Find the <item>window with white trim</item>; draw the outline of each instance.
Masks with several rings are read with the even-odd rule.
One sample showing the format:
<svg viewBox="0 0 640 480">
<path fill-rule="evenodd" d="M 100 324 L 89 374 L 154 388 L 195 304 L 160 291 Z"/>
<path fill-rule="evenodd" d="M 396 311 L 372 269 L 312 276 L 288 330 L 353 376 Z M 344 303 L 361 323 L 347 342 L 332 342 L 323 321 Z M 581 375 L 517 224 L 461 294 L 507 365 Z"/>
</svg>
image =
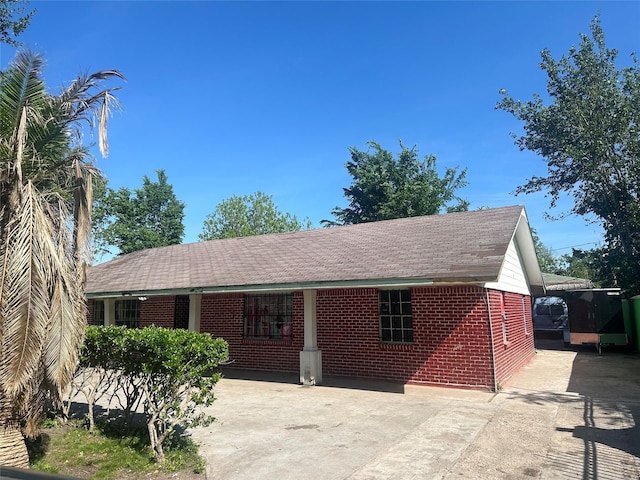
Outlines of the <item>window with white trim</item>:
<svg viewBox="0 0 640 480">
<path fill-rule="evenodd" d="M 285 340 L 291 338 L 292 334 L 293 300 L 293 294 L 247 294 L 244 298 L 244 338 L 259 339 Z"/>
<path fill-rule="evenodd" d="M 380 338 L 381 342 L 404 343 L 413 343 L 413 338 L 412 316 L 411 301 L 411 290 L 380 290 L 379 296 Z"/>
<path fill-rule="evenodd" d="M 123 299 L 115 301 L 115 322 L 116 326 L 125 326 L 129 328 L 139 328 L 140 322 L 140 299 Z"/>
</svg>

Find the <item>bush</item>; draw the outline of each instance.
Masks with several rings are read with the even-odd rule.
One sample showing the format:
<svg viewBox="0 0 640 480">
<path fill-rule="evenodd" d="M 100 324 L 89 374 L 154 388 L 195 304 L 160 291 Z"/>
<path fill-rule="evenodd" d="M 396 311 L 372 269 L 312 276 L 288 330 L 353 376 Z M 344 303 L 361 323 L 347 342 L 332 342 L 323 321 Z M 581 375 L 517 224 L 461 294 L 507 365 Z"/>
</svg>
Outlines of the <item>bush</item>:
<svg viewBox="0 0 640 480">
<path fill-rule="evenodd" d="M 151 445 L 157 462 L 162 463 L 164 459 L 163 445 L 170 437 L 176 426 L 180 425 L 185 428 L 209 424 L 214 418 L 199 412 L 199 407 L 211 405 L 215 399 L 213 389 L 221 374 L 215 373 L 220 362 L 228 359 L 228 345 L 223 339 L 213 339 L 210 335 L 185 330 L 150 327 L 142 329 L 129 329 L 122 327 L 104 327 L 88 326 L 81 356 L 81 362 L 74 379 L 75 390 L 84 393 L 89 407 L 89 429 L 95 426 L 93 410 L 96 403 L 102 397 L 108 396 L 108 410 L 115 401 L 125 411 L 123 428 L 131 429 L 132 414 L 142 406 Z"/>
</svg>

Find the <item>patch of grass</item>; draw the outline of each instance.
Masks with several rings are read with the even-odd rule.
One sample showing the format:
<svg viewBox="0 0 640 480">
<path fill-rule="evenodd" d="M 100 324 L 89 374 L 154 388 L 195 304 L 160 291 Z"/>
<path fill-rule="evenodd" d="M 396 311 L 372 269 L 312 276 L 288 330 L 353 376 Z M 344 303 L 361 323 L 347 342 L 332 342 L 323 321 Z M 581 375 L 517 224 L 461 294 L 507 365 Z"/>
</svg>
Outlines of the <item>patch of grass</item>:
<svg viewBox="0 0 640 480">
<path fill-rule="evenodd" d="M 165 448 L 166 459 L 162 470 L 170 472 L 191 468 L 195 474 L 204 474 L 206 464 L 203 458 L 199 455 L 197 446 L 190 437 L 184 435 L 180 435 L 174 432 Z"/>
<path fill-rule="evenodd" d="M 104 430 L 98 428 L 91 434 L 82 424 L 72 424 L 58 427 L 45 429 L 37 441 L 29 442 L 29 448 L 33 469 L 53 473 L 59 473 L 82 478 L 101 480 L 131 479 L 143 477 L 150 479 L 167 477 L 167 473 L 186 471 L 198 473 L 204 472 L 204 460 L 199 456 L 197 446 L 189 437 L 176 435 L 165 450 L 166 460 L 162 466 L 154 462 L 152 453 L 147 441 L 135 433 L 130 436 L 118 436 L 108 429 Z"/>
</svg>

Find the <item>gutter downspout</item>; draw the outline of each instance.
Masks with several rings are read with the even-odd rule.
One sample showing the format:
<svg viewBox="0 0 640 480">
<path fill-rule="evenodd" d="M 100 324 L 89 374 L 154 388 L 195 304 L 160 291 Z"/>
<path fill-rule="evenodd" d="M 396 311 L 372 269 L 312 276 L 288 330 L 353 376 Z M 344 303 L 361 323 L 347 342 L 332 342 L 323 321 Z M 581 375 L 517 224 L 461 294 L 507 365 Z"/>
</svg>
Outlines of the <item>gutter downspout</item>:
<svg viewBox="0 0 640 480">
<path fill-rule="evenodd" d="M 491 346 L 491 356 L 493 379 L 493 384 L 494 392 L 498 393 L 498 388 L 496 364 L 494 338 L 492 326 L 492 321 L 490 309 L 489 292 L 488 288 L 484 288 L 485 292 L 485 304 L 486 304 L 489 323 L 489 329 Z"/>
</svg>

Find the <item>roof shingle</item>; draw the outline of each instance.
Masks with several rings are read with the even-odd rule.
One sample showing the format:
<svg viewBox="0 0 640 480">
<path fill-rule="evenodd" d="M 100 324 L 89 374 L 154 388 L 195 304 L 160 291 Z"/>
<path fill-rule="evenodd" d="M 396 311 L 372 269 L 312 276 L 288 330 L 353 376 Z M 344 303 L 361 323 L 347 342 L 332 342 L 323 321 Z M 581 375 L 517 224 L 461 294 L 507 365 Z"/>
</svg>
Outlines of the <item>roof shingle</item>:
<svg viewBox="0 0 640 480">
<path fill-rule="evenodd" d="M 522 205 L 501 208 L 408 218 L 329 228 L 184 244 L 138 251 L 89 268 L 86 291 L 88 295 L 121 292 L 146 292 L 188 289 L 209 289 L 237 287 L 328 284 L 343 282 L 370 282 L 390 280 L 432 279 L 436 281 L 488 281 L 497 279 L 510 241 L 523 212 Z"/>
</svg>

